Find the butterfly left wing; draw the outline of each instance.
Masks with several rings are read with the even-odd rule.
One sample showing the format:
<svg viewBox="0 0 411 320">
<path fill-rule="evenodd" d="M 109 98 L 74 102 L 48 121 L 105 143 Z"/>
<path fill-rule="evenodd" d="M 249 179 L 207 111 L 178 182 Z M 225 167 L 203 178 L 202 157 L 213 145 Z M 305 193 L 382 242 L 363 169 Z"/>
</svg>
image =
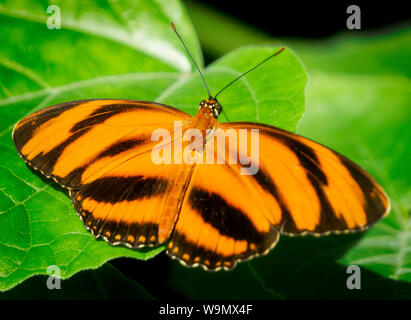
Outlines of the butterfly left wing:
<svg viewBox="0 0 411 320">
<path fill-rule="evenodd" d="M 111 244 L 123 243 L 133 247 L 158 244 L 167 240 L 174 226 L 177 216 L 175 203 L 179 201 L 180 190 L 188 177 L 191 167 L 183 164 L 166 166 L 154 164 L 151 158 L 151 152 L 157 141 L 150 141 L 154 129 L 163 128 L 172 134 L 176 120 L 182 126 L 192 118 L 187 114 L 171 107 L 149 102 L 125 100 L 83 100 L 58 105 L 47 108 L 28 116 L 16 124 L 13 134 L 13 139 L 21 157 L 29 164 L 68 189 L 74 205 L 85 225 L 96 237 L 101 236 Z M 168 137 L 170 141 L 175 138 L 173 134 Z"/>
<path fill-rule="evenodd" d="M 310 233 L 316 235 L 362 230 L 372 225 L 386 215 L 389 211 L 390 206 L 388 198 L 384 191 L 370 175 L 355 163 L 342 155 L 318 143 L 293 133 L 270 126 L 252 123 L 242 122 L 218 124 L 224 130 L 232 129 L 236 131 L 238 137 L 241 130 L 245 130 L 249 136 L 251 129 L 258 129 L 259 143 L 259 169 L 255 174 L 242 176 L 242 181 L 252 189 L 256 190 L 257 198 L 266 208 L 264 212 L 269 222 L 284 234 L 301 234 Z"/>
</svg>

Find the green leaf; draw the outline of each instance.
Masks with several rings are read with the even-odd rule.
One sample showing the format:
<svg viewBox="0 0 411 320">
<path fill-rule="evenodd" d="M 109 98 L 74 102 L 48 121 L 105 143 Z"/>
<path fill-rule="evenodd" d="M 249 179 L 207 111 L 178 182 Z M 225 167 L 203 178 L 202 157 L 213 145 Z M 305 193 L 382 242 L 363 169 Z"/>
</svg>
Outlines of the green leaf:
<svg viewBox="0 0 411 320">
<path fill-rule="evenodd" d="M 304 112 L 304 95 L 307 78 L 305 71 L 300 61 L 291 50 L 286 50 L 280 55 L 236 82 L 233 86 L 221 93 L 218 98 L 223 108 L 223 112 L 218 121 L 247 121 L 262 122 L 283 128 L 291 131 L 295 131 L 297 124 Z M 211 94 L 215 94 L 229 82 L 280 48 L 276 46 L 248 46 L 234 50 L 208 66 L 205 70 L 205 75 L 210 88 Z M 182 110 L 194 115 L 197 111 L 199 103 L 206 95 L 201 79 L 196 73 L 174 84 L 171 90 L 167 91 L 159 98 L 167 104 L 179 106 Z"/>
<path fill-rule="evenodd" d="M 402 75 L 409 78 L 411 77 L 411 60 L 409 59 L 411 31 L 411 27 L 398 28 L 398 27 L 381 31 L 378 33 L 345 33 L 328 39 L 313 41 L 309 43 L 301 41 L 290 41 L 289 43 L 299 52 L 302 59 L 310 72 L 317 71 L 340 74 L 365 75 L 373 74 L 378 75 Z"/>
<path fill-rule="evenodd" d="M 85 229 L 76 214 L 67 195 L 56 185 L 28 168 L 18 156 L 11 138 L 12 127 L 20 118 L 38 109 L 65 101 L 98 98 L 120 98 L 164 102 L 193 114 L 197 111 L 199 102 L 207 96 L 200 77 L 193 69 L 168 21 L 173 20 L 201 67 L 202 61 L 197 39 L 183 8 L 177 1 L 131 1 L 103 2 L 99 5 L 77 1 L 56 2 L 61 8 L 61 29 L 46 29 L 46 3 L 0 1 L 1 41 L 5 50 L 0 51 L 0 290 L 7 290 L 34 274 L 45 274 L 48 265 L 58 265 L 62 270 L 61 276 L 65 279 L 82 270 L 96 268 L 108 260 L 124 256 L 147 260 L 164 250 L 163 246 L 150 250 L 132 250 L 120 247 L 113 247 L 102 241 L 97 241 Z M 290 49 L 280 55 L 241 80 L 218 97 L 224 108 L 222 119 L 239 120 L 257 120 L 294 131 L 304 109 L 305 69 Z M 220 59 L 204 70 L 210 88 L 214 93 L 232 79 L 279 48 L 266 46 L 239 49 Z"/>
</svg>

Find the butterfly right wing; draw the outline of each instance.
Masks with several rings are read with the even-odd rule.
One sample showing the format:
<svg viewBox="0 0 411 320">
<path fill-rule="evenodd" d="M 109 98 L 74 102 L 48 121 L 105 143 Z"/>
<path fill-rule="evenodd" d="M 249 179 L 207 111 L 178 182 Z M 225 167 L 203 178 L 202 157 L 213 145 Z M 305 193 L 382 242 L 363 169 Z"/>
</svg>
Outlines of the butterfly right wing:
<svg viewBox="0 0 411 320">
<path fill-rule="evenodd" d="M 259 199 L 266 207 L 265 213 L 267 218 L 275 228 L 285 234 L 296 235 L 309 233 L 316 235 L 364 230 L 388 214 L 390 207 L 389 199 L 382 188 L 366 171 L 349 159 L 338 153 L 320 144 L 299 135 L 267 125 L 244 122 L 219 124 L 220 128 L 235 130 L 240 137 L 239 130 L 246 130 L 248 136 L 252 129 L 258 129 L 259 143 L 258 171 L 250 175 L 243 175 L 243 181 L 250 185 L 250 189 L 257 190 Z"/>
<path fill-rule="evenodd" d="M 197 164 L 191 179 L 176 226 L 168 247 L 167 252 L 171 257 L 179 259 L 183 264 L 214 270 L 221 268 L 230 269 L 239 261 L 258 255 L 264 254 L 276 244 L 280 233 L 294 235 L 309 233 L 316 235 L 362 230 L 370 226 L 387 214 L 389 210 L 389 200 L 383 190 L 371 176 L 349 159 L 319 144 L 300 136 L 271 126 L 245 122 L 243 123 L 225 123 L 217 125 L 227 133 L 230 129 L 234 132 L 235 142 L 239 149 L 230 150 L 228 142 L 224 149 L 215 151 L 220 156 L 225 154 L 225 160 L 218 164 Z M 253 167 L 250 163 L 241 164 L 238 159 L 246 153 L 258 165 Z M 252 147 L 252 130 L 257 130 L 257 143 Z M 240 130 L 245 130 L 247 140 L 240 140 L 241 134 Z M 247 149 L 241 150 L 241 144 L 246 145 Z M 230 157 L 238 161 L 230 163 Z"/>
</svg>

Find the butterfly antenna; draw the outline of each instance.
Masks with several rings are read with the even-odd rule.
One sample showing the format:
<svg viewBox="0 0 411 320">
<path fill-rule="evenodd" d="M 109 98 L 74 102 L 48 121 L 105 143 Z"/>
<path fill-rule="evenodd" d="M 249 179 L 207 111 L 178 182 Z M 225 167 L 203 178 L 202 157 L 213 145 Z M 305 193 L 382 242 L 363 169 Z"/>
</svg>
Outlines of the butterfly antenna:
<svg viewBox="0 0 411 320">
<path fill-rule="evenodd" d="M 263 64 L 270 59 L 279 54 L 285 50 L 285 47 L 282 47 L 276 52 L 271 55 L 253 67 L 236 78 L 234 79 L 230 82 L 218 92 L 215 96 L 215 98 L 222 92 L 238 80 L 240 79 L 250 72 L 254 70 Z"/>
<path fill-rule="evenodd" d="M 193 57 L 189 51 L 182 38 L 177 31 L 175 26 L 173 22 L 170 22 L 170 24 L 172 28 L 180 40 L 189 56 L 197 69 L 202 79 L 208 94 L 210 99 L 211 99 L 211 95 L 205 79 L 196 62 Z"/>
</svg>

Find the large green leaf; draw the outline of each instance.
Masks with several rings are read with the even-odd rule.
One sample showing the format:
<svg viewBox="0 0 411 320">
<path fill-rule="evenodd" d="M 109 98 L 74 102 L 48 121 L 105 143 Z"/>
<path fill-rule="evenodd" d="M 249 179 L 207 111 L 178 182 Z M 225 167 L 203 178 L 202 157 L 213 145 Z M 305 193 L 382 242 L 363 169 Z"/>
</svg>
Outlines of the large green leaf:
<svg viewBox="0 0 411 320">
<path fill-rule="evenodd" d="M 193 70 L 169 24 L 170 19 L 174 21 L 200 65 L 202 60 L 197 40 L 185 12 L 177 1 L 131 1 L 102 2 L 98 5 L 76 1 L 55 2 L 61 6 L 62 29 L 50 30 L 45 26 L 47 2 L 20 1 L 19 3 L 0 1 L 0 17 L 2 50 L 0 56 L 0 290 L 7 290 L 32 275 L 45 274 L 48 265 L 57 265 L 62 269 L 61 277 L 66 278 L 83 269 L 96 268 L 108 260 L 122 256 L 147 259 L 165 249 L 161 246 L 152 250 L 133 250 L 111 246 L 104 242 L 95 240 L 83 227 L 68 198 L 59 187 L 28 168 L 18 156 L 11 138 L 12 126 L 22 117 L 33 111 L 49 105 L 72 100 L 96 98 L 123 98 L 163 102 L 177 107 L 191 114 L 195 114 L 199 103 L 206 95 L 201 79 Z M 222 115 L 231 120 L 258 120 L 294 131 L 303 112 L 306 75 L 301 63 L 289 49 L 278 57 L 239 81 L 219 97 L 225 111 Z M 270 54 L 279 47 L 248 47 L 234 51 L 216 62 L 204 71 L 211 89 L 214 93 L 233 78 Z"/>
<path fill-rule="evenodd" d="M 310 73 L 317 71 L 335 74 L 367 75 L 371 74 L 376 75 L 402 75 L 409 78 L 411 77 L 411 61 L 409 58 L 409 53 L 411 49 L 411 27 L 406 27 L 400 28 L 396 27 L 381 31 L 377 33 L 347 33 L 335 36 L 328 39 L 308 42 L 300 41 L 290 41 L 290 43 L 300 54 Z"/>
</svg>

